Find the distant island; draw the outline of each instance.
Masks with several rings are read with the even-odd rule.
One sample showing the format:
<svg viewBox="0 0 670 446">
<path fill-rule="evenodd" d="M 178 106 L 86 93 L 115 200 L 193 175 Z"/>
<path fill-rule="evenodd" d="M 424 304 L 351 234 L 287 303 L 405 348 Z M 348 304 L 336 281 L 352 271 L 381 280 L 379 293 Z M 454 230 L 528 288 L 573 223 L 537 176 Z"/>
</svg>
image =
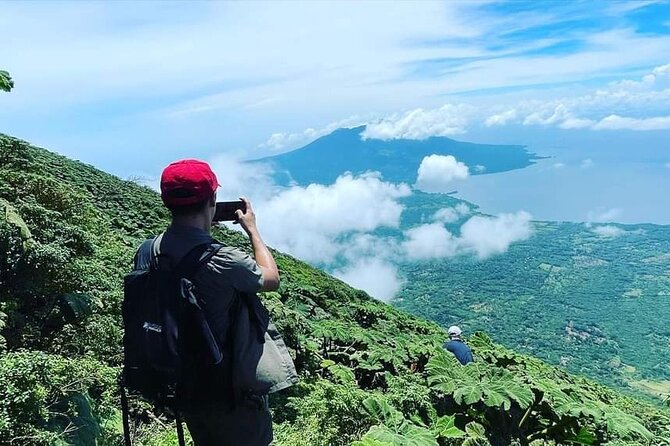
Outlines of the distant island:
<svg viewBox="0 0 670 446">
<path fill-rule="evenodd" d="M 495 173 L 524 168 L 543 158 L 528 151 L 526 147 L 521 145 L 498 145 L 480 144 L 458 141 L 445 137 L 432 137 L 421 140 L 399 139 L 390 140 L 364 139 L 360 136 L 366 126 L 353 128 L 342 128 L 322 137 L 303 147 L 286 153 L 250 161 L 252 163 L 269 163 L 274 167 L 276 183 L 284 185 L 317 183 L 329 184 L 335 181 L 339 175 L 347 171 L 357 174 L 372 170 L 380 172 L 386 181 L 412 183 L 416 180 L 416 172 L 423 158 L 432 154 L 451 155 L 468 166 L 471 175 Z"/>
</svg>

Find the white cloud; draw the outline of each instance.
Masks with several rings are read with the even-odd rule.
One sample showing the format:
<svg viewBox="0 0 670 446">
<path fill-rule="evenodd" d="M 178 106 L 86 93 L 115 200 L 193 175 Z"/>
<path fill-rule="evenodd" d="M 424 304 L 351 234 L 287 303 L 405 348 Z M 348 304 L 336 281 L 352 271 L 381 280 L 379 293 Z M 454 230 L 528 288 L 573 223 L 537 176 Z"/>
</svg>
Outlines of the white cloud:
<svg viewBox="0 0 670 446">
<path fill-rule="evenodd" d="M 670 129 L 670 116 L 653 116 L 653 114 L 666 112 L 670 104 L 670 64 L 655 67 L 637 80 L 627 79 L 611 83 L 588 94 L 562 97 L 557 99 L 541 100 L 523 100 L 504 112 L 486 118 L 483 123 L 488 126 L 510 124 L 520 120 L 525 125 L 553 126 L 564 129 L 577 129 L 590 128 L 596 130 L 614 129 L 639 130 Z M 626 117 L 611 113 L 619 110 L 623 113 L 639 115 Z"/>
<path fill-rule="evenodd" d="M 457 254 L 458 250 L 458 240 L 440 223 L 431 223 L 433 224 L 422 225 L 408 230 L 404 232 L 405 239 L 402 243 L 402 248 L 407 258 L 417 260 L 451 257 Z"/>
<path fill-rule="evenodd" d="M 398 113 L 375 119 L 370 114 L 366 118 L 354 117 L 333 123 L 319 130 L 309 128 L 303 132 L 286 134 L 276 133 L 262 146 L 276 150 L 308 142 L 337 128 L 368 124 L 360 136 L 365 139 L 423 139 L 433 136 L 452 136 L 466 133 L 470 125 L 481 122 L 488 127 L 502 126 L 520 122 L 526 126 L 552 126 L 567 130 L 580 129 L 604 130 L 609 129 L 649 130 L 670 128 L 670 116 L 648 117 L 649 114 L 666 112 L 670 104 L 670 63 L 653 68 L 637 80 L 627 79 L 612 83 L 586 94 L 544 100 L 526 99 L 512 105 L 493 107 L 501 111 L 492 115 L 488 104 L 454 104 L 448 103 L 438 108 L 430 109 L 419 108 L 403 113 Z M 622 116 L 611 113 L 618 110 L 624 113 L 640 114 L 647 117 Z"/>
<path fill-rule="evenodd" d="M 348 248 L 339 244 L 338 237 L 351 232 L 369 232 L 381 227 L 398 227 L 403 206 L 396 200 L 412 193 L 407 185 L 397 185 L 381 181 L 379 173 L 369 173 L 357 177 L 347 174 L 339 177 L 334 184 L 326 186 L 317 184 L 311 184 L 305 187 L 297 186 L 283 190 L 264 203 L 257 212 L 260 216 L 262 208 L 262 221 L 267 223 L 263 227 L 264 235 L 273 246 L 311 262 L 329 262 Z"/>
<path fill-rule="evenodd" d="M 481 259 L 506 252 L 511 243 L 527 239 L 532 235 L 531 215 L 523 210 L 513 214 L 501 214 L 495 217 L 475 216 L 469 219 L 461 228 L 460 243 L 464 250 L 476 252 L 477 257 Z"/>
<path fill-rule="evenodd" d="M 615 221 L 621 217 L 623 213 L 623 210 L 619 208 L 612 208 L 608 209 L 598 209 L 587 212 L 587 222 L 602 223 Z"/>
<path fill-rule="evenodd" d="M 601 226 L 596 226 L 591 229 L 594 233 L 601 237 L 608 238 L 615 238 L 620 236 L 626 233 L 626 231 L 616 226 L 610 225 L 605 225 Z"/>
<path fill-rule="evenodd" d="M 647 118 L 638 118 L 624 117 L 613 114 L 604 118 L 591 127 L 595 130 L 633 130 L 638 131 L 657 130 L 670 129 L 670 116 L 666 116 Z"/>
<path fill-rule="evenodd" d="M 565 167 L 565 164 L 561 162 L 556 162 L 558 163 L 554 163 L 553 166 L 554 168 L 559 169 Z"/>
<path fill-rule="evenodd" d="M 529 238 L 533 232 L 530 213 L 522 211 L 512 214 L 501 214 L 497 216 L 473 216 L 460 227 L 460 236 L 456 237 L 440 223 L 427 224 L 413 228 L 404 232 L 405 239 L 400 246 L 409 259 L 422 260 L 452 257 L 457 255 L 474 253 L 479 259 L 484 259 L 493 255 L 505 253 L 512 243 Z"/>
<path fill-rule="evenodd" d="M 571 117 L 567 117 L 563 122 L 559 124 L 559 127 L 563 129 L 577 129 L 590 127 L 594 124 L 593 120 L 581 118 Z"/>
<path fill-rule="evenodd" d="M 293 133 L 273 133 L 266 142 L 259 145 L 259 148 L 263 149 L 267 148 L 275 152 L 296 148 L 307 144 L 323 136 L 327 135 L 340 128 L 352 128 L 363 125 L 367 122 L 364 118 L 357 116 L 353 116 L 342 120 L 333 122 L 321 128 L 317 129 L 309 128 L 301 132 Z"/>
<path fill-rule="evenodd" d="M 432 217 L 434 222 L 404 231 L 402 239 L 374 235 L 373 231 L 382 227 L 398 228 L 403 207 L 398 200 L 411 194 L 409 185 L 384 182 L 379 173 L 372 172 L 357 176 L 348 173 L 341 176 L 331 185 L 315 184 L 285 188 L 276 186 L 272 181 L 272 172 L 268 166 L 244 163 L 227 156 L 218 156 L 210 162 L 220 181 L 219 200 L 232 200 L 244 195 L 252 199 L 263 236 L 270 245 L 304 260 L 325 268 L 337 263 L 343 265 L 333 270 L 334 275 L 380 299 L 388 300 L 396 294 L 403 284 L 395 265 L 399 258 L 418 260 L 445 258 L 473 253 L 481 259 L 505 251 L 510 243 L 522 239 L 530 234 L 528 223 L 530 216 L 524 212 L 494 217 L 473 216 L 461 226 L 461 237 L 456 237 L 444 227 L 444 223 L 457 221 L 471 213 L 470 207 L 464 203 L 437 211 Z"/>
<path fill-rule="evenodd" d="M 454 180 L 466 179 L 469 175 L 469 168 L 463 163 L 458 161 L 454 156 L 450 155 L 445 156 L 433 154 L 423 158 L 417 172 L 416 188 L 426 192 L 449 192 L 450 183 Z"/>
<path fill-rule="evenodd" d="M 587 169 L 593 166 L 594 164 L 593 160 L 590 158 L 588 158 L 581 161 L 580 167 L 583 169 Z"/>
<path fill-rule="evenodd" d="M 383 140 L 402 139 L 411 139 L 420 140 L 435 136 L 451 136 L 465 133 L 468 122 L 467 116 L 472 112 L 472 107 L 462 104 L 446 104 L 439 108 L 431 110 L 416 109 L 400 115 L 396 114 L 368 124 L 361 136 L 365 139 L 379 139 Z"/>
<path fill-rule="evenodd" d="M 340 254 L 347 262 L 351 263 L 363 258 L 369 258 L 392 259 L 397 257 L 397 241 L 391 237 L 381 237 L 368 233 L 354 233 L 346 237 L 339 240 L 342 247 Z"/>
<path fill-rule="evenodd" d="M 624 96 L 628 93 L 633 92 L 648 91 L 652 90 L 661 91 L 670 86 L 670 63 L 655 67 L 652 71 L 642 76 L 640 80 L 631 80 L 629 79 L 610 83 L 609 88 L 604 90 L 598 90 L 602 94 L 616 94 L 620 96 Z"/>
<path fill-rule="evenodd" d="M 539 111 L 534 112 L 528 115 L 523 121 L 523 125 L 541 125 L 543 126 L 554 125 L 564 129 L 573 129 L 589 127 L 593 124 L 593 120 L 575 117 L 565 104 L 559 103 L 552 108 L 544 108 Z"/>
<path fill-rule="evenodd" d="M 499 114 L 493 115 L 489 117 L 485 120 L 485 124 L 487 127 L 505 125 L 516 120 L 517 116 L 517 109 L 511 109 L 506 111 Z"/>
<path fill-rule="evenodd" d="M 356 288 L 362 289 L 372 296 L 386 302 L 393 298 L 401 288 L 403 283 L 398 274 L 397 268 L 389 262 L 376 258 L 364 258 L 350 264 L 344 268 L 333 271 L 333 275 Z"/>
<path fill-rule="evenodd" d="M 219 154 L 210 160 L 209 163 L 212 169 L 216 174 L 220 187 L 217 192 L 217 200 L 222 201 L 232 201 L 237 199 L 242 196 L 246 197 L 254 201 L 266 201 L 271 197 L 276 189 L 272 176 L 272 168 L 268 165 L 260 163 L 249 164 L 244 162 L 238 158 L 229 154 Z"/>
<path fill-rule="evenodd" d="M 432 220 L 436 222 L 447 223 L 451 223 L 456 221 L 469 214 L 471 210 L 469 206 L 464 203 L 458 203 L 456 206 L 444 208 L 439 210 L 432 216 Z"/>
</svg>

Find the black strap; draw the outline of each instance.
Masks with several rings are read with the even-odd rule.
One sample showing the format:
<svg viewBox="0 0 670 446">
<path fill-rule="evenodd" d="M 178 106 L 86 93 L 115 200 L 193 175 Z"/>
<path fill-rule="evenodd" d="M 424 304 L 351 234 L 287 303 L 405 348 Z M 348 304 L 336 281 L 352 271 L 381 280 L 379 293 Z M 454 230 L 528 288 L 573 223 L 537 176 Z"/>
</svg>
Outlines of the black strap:
<svg viewBox="0 0 670 446">
<path fill-rule="evenodd" d="M 125 446 L 131 446 L 130 432 L 129 423 L 129 413 L 127 397 L 125 388 L 124 384 L 120 380 L 119 385 L 121 397 L 122 415 L 123 428 L 124 434 L 124 442 Z"/>
<path fill-rule="evenodd" d="M 173 268 L 172 273 L 178 277 L 183 277 L 192 280 L 194 275 L 201 266 L 208 261 L 211 256 L 208 255 L 203 258 L 206 252 L 210 249 L 211 245 L 210 243 L 204 243 L 194 247 L 184 255 L 177 265 Z"/>
<path fill-rule="evenodd" d="M 176 423 L 177 431 L 179 446 L 185 446 L 184 434 L 183 429 L 181 418 L 179 411 L 175 411 L 175 419 Z"/>
<path fill-rule="evenodd" d="M 197 293 L 189 292 L 193 299 L 188 301 L 192 304 L 190 313 L 195 330 L 200 333 L 209 353 L 211 364 L 219 364 L 224 358 L 224 354 L 221 347 L 217 341 L 201 307 L 202 302 L 198 298 Z M 196 246 L 190 250 L 180 261 L 173 271 L 174 276 L 180 279 L 184 278 L 192 282 L 196 272 L 214 256 L 222 246 L 218 244 L 207 243 Z"/>
</svg>

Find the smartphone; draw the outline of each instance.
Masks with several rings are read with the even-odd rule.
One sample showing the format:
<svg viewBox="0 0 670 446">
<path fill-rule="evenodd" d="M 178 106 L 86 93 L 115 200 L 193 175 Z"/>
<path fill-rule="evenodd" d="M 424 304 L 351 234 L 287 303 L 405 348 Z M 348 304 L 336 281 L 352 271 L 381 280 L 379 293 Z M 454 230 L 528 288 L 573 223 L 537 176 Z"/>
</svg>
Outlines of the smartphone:
<svg viewBox="0 0 670 446">
<path fill-rule="evenodd" d="M 220 221 L 237 221 L 236 211 L 240 209 L 243 213 L 246 212 L 246 206 L 245 202 L 241 201 L 221 202 L 216 202 L 216 209 L 213 221 L 217 222 Z"/>
</svg>

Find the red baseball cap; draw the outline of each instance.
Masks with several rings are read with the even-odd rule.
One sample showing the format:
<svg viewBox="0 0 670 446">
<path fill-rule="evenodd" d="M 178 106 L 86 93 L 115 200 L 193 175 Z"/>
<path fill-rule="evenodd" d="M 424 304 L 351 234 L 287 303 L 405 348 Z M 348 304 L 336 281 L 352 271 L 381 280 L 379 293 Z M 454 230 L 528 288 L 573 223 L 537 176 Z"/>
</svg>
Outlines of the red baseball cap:
<svg viewBox="0 0 670 446">
<path fill-rule="evenodd" d="M 174 162 L 167 166 L 163 171 L 161 178 L 161 196 L 163 201 L 166 206 L 181 206 L 193 204 L 204 201 L 212 196 L 219 184 L 215 174 L 207 163 L 194 159 L 186 159 Z"/>
</svg>

